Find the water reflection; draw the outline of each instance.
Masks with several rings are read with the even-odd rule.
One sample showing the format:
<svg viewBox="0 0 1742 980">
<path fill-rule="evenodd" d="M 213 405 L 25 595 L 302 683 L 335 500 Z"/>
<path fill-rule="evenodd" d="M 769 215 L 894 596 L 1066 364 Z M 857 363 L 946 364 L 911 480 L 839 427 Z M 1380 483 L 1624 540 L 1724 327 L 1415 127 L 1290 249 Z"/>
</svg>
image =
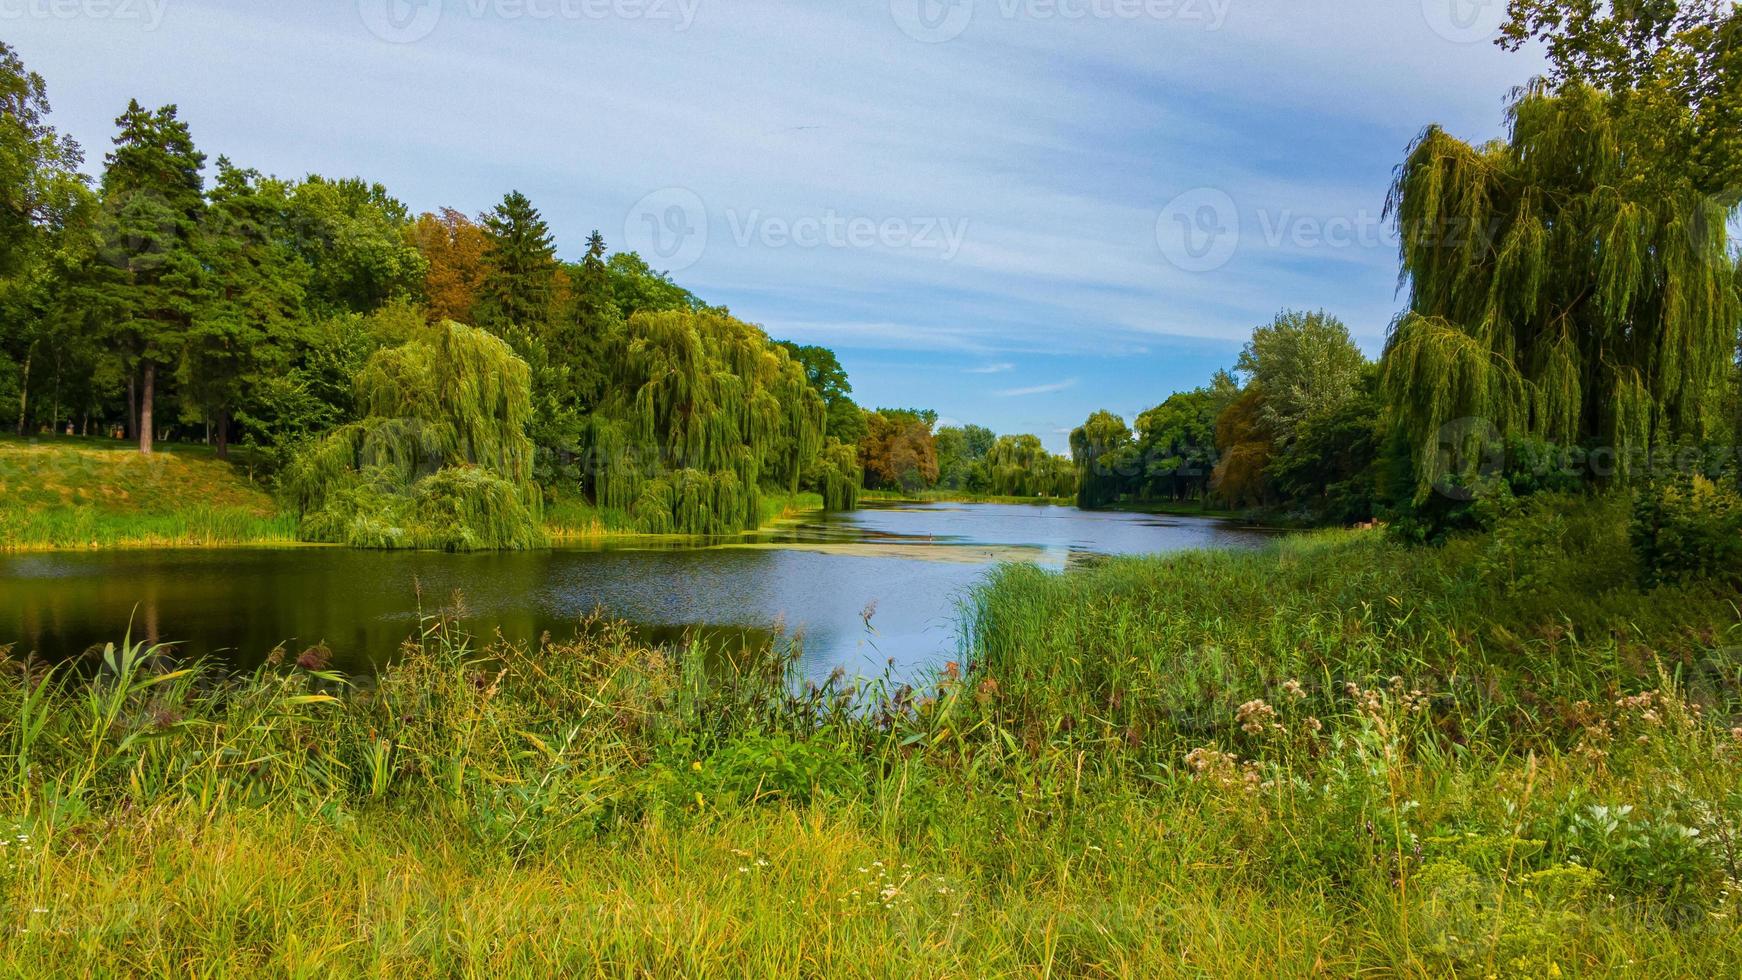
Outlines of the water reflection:
<svg viewBox="0 0 1742 980">
<path fill-rule="evenodd" d="M 18 640 L 17 650 L 60 660 L 120 636 L 132 620 L 135 638 L 177 642 L 183 656 L 215 656 L 246 667 L 282 643 L 293 650 L 322 641 L 334 652 L 336 667 L 353 672 L 370 670 L 392 656 L 424 610 L 432 611 L 461 595 L 466 625 L 479 634 L 532 642 L 543 632 L 565 636 L 595 610 L 635 622 L 651 640 L 673 640 L 698 631 L 711 644 L 760 644 L 782 630 L 800 638 L 806 675 L 821 678 L 838 666 L 854 673 L 878 674 L 893 660 L 898 675 L 933 666 L 958 655 L 956 604 L 998 561 L 1032 561 L 1060 569 L 1098 556 L 1207 547 L 1246 547 L 1264 539 L 1254 532 L 1207 520 L 1080 512 L 1069 508 L 989 505 L 911 505 L 822 516 L 724 542 L 668 541 L 535 552 L 464 555 L 364 552 L 330 548 L 92 553 L 0 557 L 0 638 Z"/>
</svg>

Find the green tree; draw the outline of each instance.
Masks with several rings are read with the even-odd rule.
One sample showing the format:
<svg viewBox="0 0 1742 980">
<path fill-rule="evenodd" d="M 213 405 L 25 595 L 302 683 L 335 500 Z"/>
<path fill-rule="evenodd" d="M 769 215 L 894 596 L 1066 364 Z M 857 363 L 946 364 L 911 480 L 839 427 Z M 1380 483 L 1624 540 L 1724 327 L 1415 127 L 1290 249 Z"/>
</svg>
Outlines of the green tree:
<svg viewBox="0 0 1742 980">
<path fill-rule="evenodd" d="M 1317 521 L 1347 524 L 1370 520 L 1374 515 L 1378 491 L 1376 467 L 1382 446 L 1383 406 L 1379 396 L 1377 370 L 1369 365 L 1353 398 L 1307 417 L 1297 428 L 1294 437 L 1268 462 L 1267 475 L 1277 492 Z"/>
<path fill-rule="evenodd" d="M 311 313 L 322 315 L 346 311 L 368 314 L 393 300 L 420 296 L 428 268 L 426 260 L 407 236 L 413 221 L 407 208 L 389 194 L 384 186 L 355 178 L 335 180 L 312 175 L 292 188 L 289 212 L 295 241 L 312 274 L 307 293 Z"/>
<path fill-rule="evenodd" d="M 72 274 L 89 259 L 92 198 L 79 168 L 84 159 L 79 145 L 47 124 L 50 107 L 43 78 L 27 69 L 12 47 L 0 42 L 0 395 L 17 401 L 17 430 L 22 435 L 28 427 L 33 367 L 45 353 L 59 360 L 78 350 L 91 351 L 90 337 L 82 331 L 75 336 L 68 328 L 84 321 L 68 307 Z"/>
<path fill-rule="evenodd" d="M 354 380 L 360 420 L 337 428 L 298 455 L 287 476 L 287 485 L 301 515 L 303 534 L 312 540 L 337 541 L 363 547 L 468 550 L 536 547 L 545 541 L 538 519 L 540 498 L 532 477 L 533 451 L 526 430 L 532 415 L 530 370 L 503 341 L 477 329 L 451 322 L 419 330 L 421 335 L 402 345 L 376 350 Z"/>
<path fill-rule="evenodd" d="M 1339 320 L 1323 312 L 1282 311 L 1270 324 L 1257 328 L 1241 354 L 1236 368 L 1264 392 L 1259 414 L 1270 430 L 1271 442 L 1285 446 L 1298 426 L 1310 416 L 1331 410 L 1355 396 L 1367 360 Z"/>
<path fill-rule="evenodd" d="M 640 312 L 680 311 L 696 311 L 704 309 L 708 306 L 690 292 L 672 281 L 668 274 L 654 270 L 635 252 L 613 253 L 607 263 L 614 297 L 621 315 L 626 319 Z"/>
<path fill-rule="evenodd" d="M 1142 466 L 1140 489 L 1145 495 L 1158 495 L 1174 500 L 1201 499 L 1207 494 L 1217 460 L 1216 421 L 1239 394 L 1239 385 L 1227 371 L 1218 371 L 1209 386 L 1174 394 L 1161 404 L 1141 414 L 1136 421 L 1137 454 Z"/>
<path fill-rule="evenodd" d="M 626 324 L 625 358 L 616 367 L 606 398 L 587 422 L 588 484 L 596 504 L 610 514 L 626 515 L 632 525 L 646 532 L 710 534 L 754 528 L 760 522 L 763 485 L 793 494 L 825 448 L 823 404 L 798 363 L 759 329 L 718 310 L 683 310 L 635 314 Z"/>
<path fill-rule="evenodd" d="M 501 203 L 482 218 L 488 243 L 484 255 L 485 271 L 474 316 L 475 323 L 501 336 L 512 337 L 517 331 L 539 336 L 547 331 L 556 311 L 557 289 L 560 266 L 555 257 L 554 239 L 540 213 L 524 195 L 517 191 L 507 194 Z"/>
<path fill-rule="evenodd" d="M 300 330 L 309 270 L 288 241 L 288 188 L 280 181 L 264 179 L 257 171 L 238 169 L 227 158 L 220 158 L 199 247 L 209 293 L 189 325 L 181 368 L 181 388 L 193 404 L 204 410 L 214 426 L 217 456 L 227 457 L 232 416 L 245 396 L 269 376 L 281 373 L 288 365 L 295 339 Z"/>
<path fill-rule="evenodd" d="M 553 323 L 549 344 L 554 358 L 568 368 L 570 381 L 579 404 L 588 408 L 599 403 L 610 380 L 609 364 L 622 357 L 623 316 L 618 308 L 606 259 L 606 243 L 596 229 L 589 237 L 582 261 L 570 269 L 570 291 L 566 309 Z"/>
<path fill-rule="evenodd" d="M 963 426 L 951 426 L 938 429 L 935 437 L 939 471 L 938 486 L 943 489 L 966 491 L 976 493 L 990 492 L 990 479 L 985 463 L 998 438 L 991 430 L 981 426 L 971 424 Z"/>
<path fill-rule="evenodd" d="M 176 365 L 182 354 L 188 331 L 206 298 L 205 273 L 196 244 L 205 208 L 201 171 L 205 160 L 173 105 L 149 112 L 134 100 L 117 120 L 118 132 L 102 179 L 101 248 L 97 288 L 92 292 L 110 323 L 112 339 L 128 362 L 139 365 L 137 434 L 141 453 L 152 453 L 156 422 L 155 409 L 160 367 Z"/>
<path fill-rule="evenodd" d="M 1084 424 L 1071 433 L 1070 440 L 1073 461 L 1077 472 L 1078 506 L 1087 510 L 1101 509 L 1118 500 L 1129 491 L 1138 466 L 1135 447 L 1131 431 L 1122 418 L 1104 410 L 1093 413 Z"/>
<path fill-rule="evenodd" d="M 1002 496 L 1029 497 L 1068 497 L 1077 492 L 1077 474 L 1072 461 L 1048 452 L 1037 435 L 1026 434 L 998 438 L 986 456 L 984 463 L 990 493 Z"/>
<path fill-rule="evenodd" d="M 1544 43 L 1550 62 L 1549 79 L 1559 90 L 1587 86 L 1612 94 L 1625 103 L 1645 103 L 1669 114 L 1668 125 L 1658 131 L 1668 139 L 1652 152 L 1674 161 L 1696 188 L 1733 206 L 1742 192 L 1742 13 L 1731 0 L 1654 0 L 1623 2 L 1596 0 L 1513 0 L 1499 45 L 1513 51 L 1534 40 Z"/>
<path fill-rule="evenodd" d="M 1725 228 L 1730 207 L 1708 193 L 1682 149 L 1698 141 L 1703 110 L 1645 95 L 1623 97 L 1571 82 L 1557 90 L 1534 84 L 1512 105 L 1509 139 L 1477 149 L 1432 126 L 1418 139 L 1398 173 L 1389 206 L 1399 222 L 1410 307 L 1392 332 L 1384 360 L 1385 400 L 1416 455 L 1418 500 L 1447 476 L 1465 476 L 1481 457 L 1484 426 L 1467 426 L 1450 453 L 1441 445 L 1450 423 L 1463 418 L 1484 418 L 1503 434 L 1613 452 L 1613 476 L 1626 479 L 1634 456 L 1651 445 L 1703 438 L 1711 425 L 1709 395 L 1733 356 L 1739 319 L 1736 263 Z"/>
</svg>

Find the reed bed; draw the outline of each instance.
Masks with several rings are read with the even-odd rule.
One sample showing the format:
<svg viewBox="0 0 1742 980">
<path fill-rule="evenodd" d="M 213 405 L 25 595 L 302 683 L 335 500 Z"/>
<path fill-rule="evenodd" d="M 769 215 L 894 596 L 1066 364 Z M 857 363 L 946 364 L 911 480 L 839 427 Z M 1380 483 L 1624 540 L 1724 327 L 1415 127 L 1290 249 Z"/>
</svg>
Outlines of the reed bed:
<svg viewBox="0 0 1742 980">
<path fill-rule="evenodd" d="M 809 685 L 793 673 L 793 643 L 725 658 L 698 645 L 650 648 L 602 621 L 529 649 L 473 637 L 433 614 L 382 675 L 364 680 L 330 672 L 323 650 L 281 651 L 253 675 L 229 676 L 128 641 L 54 669 L 13 652 L 0 679 L 1 970 L 8 973 L 393 975 L 1172 976 L 1384 974 L 1414 976 L 1735 975 L 1742 964 L 1742 738 L 1733 597 L 1717 591 L 1633 589 L 1606 503 L 1573 502 L 1431 552 L 1352 532 L 1289 539 L 1266 551 L 1118 561 L 1070 575 L 1007 567 L 972 604 L 964 657 L 916 687 L 837 676 Z"/>
</svg>

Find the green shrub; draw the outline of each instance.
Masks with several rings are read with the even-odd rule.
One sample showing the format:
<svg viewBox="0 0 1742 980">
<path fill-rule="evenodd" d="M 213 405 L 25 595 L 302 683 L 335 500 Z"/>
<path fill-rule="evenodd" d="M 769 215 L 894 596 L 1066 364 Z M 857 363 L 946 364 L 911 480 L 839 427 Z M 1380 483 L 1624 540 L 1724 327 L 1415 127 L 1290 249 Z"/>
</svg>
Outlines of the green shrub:
<svg viewBox="0 0 1742 980">
<path fill-rule="evenodd" d="M 1635 499 L 1630 535 L 1645 586 L 1710 579 L 1730 584 L 1742 583 L 1742 493 L 1697 475 L 1654 484 L 1640 490 Z"/>
</svg>

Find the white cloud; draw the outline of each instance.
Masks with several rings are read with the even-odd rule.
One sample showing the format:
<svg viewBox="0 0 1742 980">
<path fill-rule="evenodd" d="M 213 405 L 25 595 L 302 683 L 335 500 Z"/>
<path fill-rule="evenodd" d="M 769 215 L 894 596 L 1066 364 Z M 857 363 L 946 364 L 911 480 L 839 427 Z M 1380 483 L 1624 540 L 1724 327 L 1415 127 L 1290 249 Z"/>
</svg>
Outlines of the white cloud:
<svg viewBox="0 0 1742 980">
<path fill-rule="evenodd" d="M 998 392 L 999 397 L 1023 397 L 1055 393 L 1071 389 L 1077 385 L 1079 379 L 1071 378 L 1062 381 L 1028 387 L 1009 389 Z"/>
</svg>

